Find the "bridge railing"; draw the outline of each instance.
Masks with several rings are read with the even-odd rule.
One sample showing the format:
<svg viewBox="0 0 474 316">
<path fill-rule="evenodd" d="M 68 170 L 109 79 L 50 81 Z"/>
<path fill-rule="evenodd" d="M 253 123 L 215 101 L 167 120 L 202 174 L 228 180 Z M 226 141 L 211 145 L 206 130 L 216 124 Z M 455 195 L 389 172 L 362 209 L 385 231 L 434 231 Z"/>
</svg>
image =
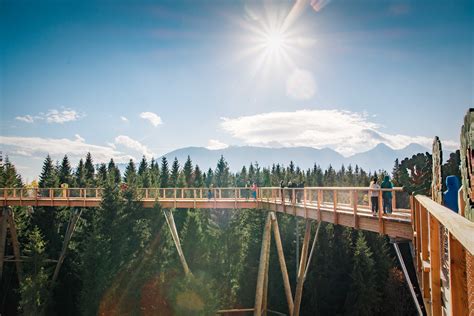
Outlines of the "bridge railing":
<svg viewBox="0 0 474 316">
<path fill-rule="evenodd" d="M 474 315 L 474 223 L 425 196 L 417 195 L 411 200 L 412 224 L 414 234 L 413 241 L 415 248 L 414 260 L 416 264 L 418 280 L 420 284 L 425 305 L 432 315 Z"/>
</svg>

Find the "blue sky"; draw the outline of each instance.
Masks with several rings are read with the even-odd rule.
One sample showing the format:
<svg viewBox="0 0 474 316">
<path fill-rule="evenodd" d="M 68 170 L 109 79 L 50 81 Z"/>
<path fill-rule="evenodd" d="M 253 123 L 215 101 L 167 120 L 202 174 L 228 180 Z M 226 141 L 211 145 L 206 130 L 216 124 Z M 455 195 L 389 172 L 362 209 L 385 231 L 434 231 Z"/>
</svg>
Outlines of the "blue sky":
<svg viewBox="0 0 474 316">
<path fill-rule="evenodd" d="M 219 148 L 230 145 L 330 147 L 346 155 L 370 149 L 381 141 L 397 149 L 414 142 L 428 146 L 435 135 L 440 136 L 447 148 L 456 149 L 463 116 L 474 99 L 473 64 L 474 5 L 472 1 L 357 1 L 327 0 L 283 1 L 169 1 L 165 2 L 115 1 L 100 2 L 80 1 L 1 1 L 0 9 L 0 147 L 30 180 L 36 175 L 47 152 L 57 159 L 67 152 L 75 162 L 90 149 L 98 163 L 113 157 L 119 162 L 144 155 L 157 157 L 174 149 L 187 146 L 205 146 Z"/>
</svg>

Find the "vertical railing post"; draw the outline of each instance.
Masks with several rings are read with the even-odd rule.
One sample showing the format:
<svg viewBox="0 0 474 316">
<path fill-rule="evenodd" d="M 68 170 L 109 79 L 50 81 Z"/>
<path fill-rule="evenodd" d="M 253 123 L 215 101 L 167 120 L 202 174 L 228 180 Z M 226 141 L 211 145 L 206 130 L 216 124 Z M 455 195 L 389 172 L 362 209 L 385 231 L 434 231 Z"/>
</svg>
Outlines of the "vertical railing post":
<svg viewBox="0 0 474 316">
<path fill-rule="evenodd" d="M 431 304 L 431 316 L 442 316 L 441 303 L 441 290 L 440 267 L 440 226 L 438 221 L 433 215 L 429 214 L 429 243 L 430 265 L 430 272 Z"/>
<path fill-rule="evenodd" d="M 322 190 L 320 189 L 318 189 L 317 194 L 317 201 L 318 217 L 318 221 L 321 221 L 322 217 L 321 211 L 322 195 Z"/>
<path fill-rule="evenodd" d="M 449 273 L 450 291 L 451 296 L 449 300 L 451 304 L 451 311 L 450 315 L 468 315 L 469 311 L 469 308 L 467 304 L 468 300 L 466 288 L 466 252 L 462 244 L 449 232 L 449 257 L 450 263 L 449 265 L 450 269 Z"/>
<path fill-rule="evenodd" d="M 357 229 L 359 228 L 359 222 L 357 213 L 358 201 L 358 197 L 357 190 L 352 190 L 351 193 L 352 199 L 352 203 L 354 218 L 354 228 Z"/>
<path fill-rule="evenodd" d="M 396 195 L 397 191 L 393 189 L 392 190 L 392 213 L 396 210 L 397 206 L 397 200 Z"/>
<path fill-rule="evenodd" d="M 334 220 L 334 224 L 338 225 L 338 221 L 337 206 L 337 190 L 333 190 L 333 204 Z"/>
<path fill-rule="evenodd" d="M 305 213 L 305 217 L 307 220 L 308 216 L 308 212 L 307 210 L 306 201 L 307 193 L 306 188 L 303 188 L 303 200 Z"/>
<path fill-rule="evenodd" d="M 379 205 L 378 217 L 379 221 L 379 234 L 383 235 L 384 233 L 383 213 L 384 212 L 383 203 L 382 191 L 379 191 L 379 197 L 378 201 Z"/>
<path fill-rule="evenodd" d="M 428 223 L 427 210 L 422 206 L 420 210 L 421 220 L 420 222 L 421 226 L 421 251 L 422 267 L 428 260 L 428 244 L 429 240 L 428 229 Z M 422 290 L 424 298 L 430 298 L 429 277 L 429 271 L 426 271 L 423 267 L 422 272 Z"/>
</svg>

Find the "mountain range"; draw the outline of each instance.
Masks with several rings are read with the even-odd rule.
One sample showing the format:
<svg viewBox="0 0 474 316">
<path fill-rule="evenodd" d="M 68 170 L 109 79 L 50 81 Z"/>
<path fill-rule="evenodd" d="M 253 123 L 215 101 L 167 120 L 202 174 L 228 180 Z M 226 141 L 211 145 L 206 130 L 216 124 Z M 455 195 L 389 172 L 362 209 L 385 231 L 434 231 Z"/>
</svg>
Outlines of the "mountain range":
<svg viewBox="0 0 474 316">
<path fill-rule="evenodd" d="M 395 159 L 401 160 L 405 158 L 421 152 L 430 152 L 430 150 L 418 144 L 413 143 L 401 149 L 393 149 L 382 143 L 381 143 L 370 150 L 345 157 L 333 150 L 328 148 L 319 149 L 308 147 L 295 147 L 273 148 L 246 146 L 231 146 L 224 149 L 212 150 L 202 147 L 186 147 L 172 151 L 164 155 L 167 159 L 170 166 L 175 157 L 179 160 L 181 167 L 189 154 L 194 164 L 198 164 L 203 171 L 209 168 L 215 169 L 218 160 L 222 155 L 228 163 L 231 171 L 238 171 L 244 166 L 257 162 L 262 167 L 267 167 L 277 163 L 287 166 L 292 161 L 297 166 L 303 169 L 311 168 L 316 163 L 324 169 L 331 165 L 338 170 L 343 164 L 347 167 L 350 163 L 353 166 L 357 165 L 367 171 L 376 171 L 382 169 L 386 170 L 390 172 L 393 168 Z"/>
</svg>

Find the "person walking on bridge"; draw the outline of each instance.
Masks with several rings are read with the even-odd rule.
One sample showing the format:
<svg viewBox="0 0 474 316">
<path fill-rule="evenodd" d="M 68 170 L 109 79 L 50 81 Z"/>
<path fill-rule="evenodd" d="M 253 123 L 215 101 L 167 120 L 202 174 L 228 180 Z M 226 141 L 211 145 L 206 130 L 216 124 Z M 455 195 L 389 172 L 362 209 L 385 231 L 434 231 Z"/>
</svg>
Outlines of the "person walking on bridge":
<svg viewBox="0 0 474 316">
<path fill-rule="evenodd" d="M 392 212 L 392 192 L 390 191 L 385 191 L 382 193 L 383 203 L 383 209 L 384 213 L 389 214 L 393 213 Z M 393 184 L 390 180 L 390 178 L 387 174 L 384 178 L 384 180 L 381 185 L 382 190 L 383 189 L 391 189 L 393 188 Z"/>
<path fill-rule="evenodd" d="M 254 182 L 251 189 L 252 189 L 252 196 L 254 199 L 255 201 L 257 198 L 257 186 L 255 182 Z"/>
<path fill-rule="evenodd" d="M 378 183 L 377 184 L 377 179 L 378 178 L 374 177 L 370 184 L 369 189 L 370 187 L 369 193 L 371 204 L 372 214 L 375 216 L 378 212 L 378 205 L 379 191 L 380 187 Z"/>
</svg>

